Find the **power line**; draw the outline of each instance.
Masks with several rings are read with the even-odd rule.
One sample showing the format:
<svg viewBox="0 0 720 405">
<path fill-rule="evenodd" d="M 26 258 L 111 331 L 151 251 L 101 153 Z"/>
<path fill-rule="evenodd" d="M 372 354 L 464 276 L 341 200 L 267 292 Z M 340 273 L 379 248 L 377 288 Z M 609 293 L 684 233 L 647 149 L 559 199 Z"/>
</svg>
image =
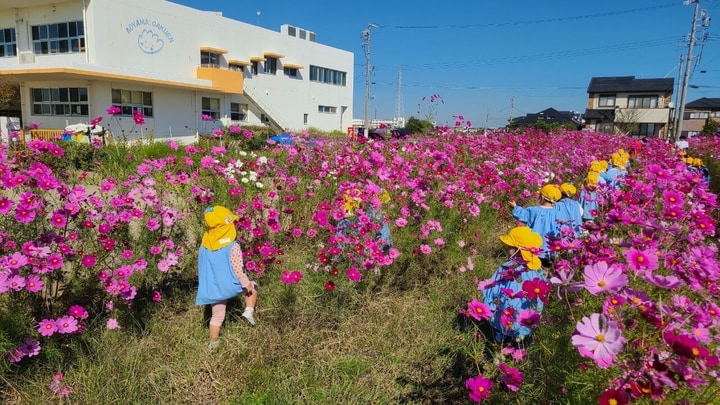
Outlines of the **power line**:
<svg viewBox="0 0 720 405">
<path fill-rule="evenodd" d="M 536 24 L 560 22 L 612 16 L 645 12 L 660 9 L 673 7 L 677 6 L 677 2 L 673 2 L 654 6 L 624 10 L 609 11 L 598 13 L 564 17 L 559 17 L 543 19 L 508 22 L 501 22 L 477 24 L 466 24 L 458 25 L 454 24 L 440 25 L 380 25 L 380 28 L 405 29 L 457 29 L 482 28 L 508 26 Z"/>
</svg>

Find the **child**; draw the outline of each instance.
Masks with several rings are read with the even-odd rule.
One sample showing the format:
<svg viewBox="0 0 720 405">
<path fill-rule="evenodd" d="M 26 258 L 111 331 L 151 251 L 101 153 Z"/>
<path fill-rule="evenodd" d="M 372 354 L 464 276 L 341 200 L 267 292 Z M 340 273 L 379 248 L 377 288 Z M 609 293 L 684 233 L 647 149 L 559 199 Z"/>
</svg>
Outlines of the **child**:
<svg viewBox="0 0 720 405">
<path fill-rule="evenodd" d="M 599 173 L 594 171 L 590 171 L 587 176 L 584 189 L 580 193 L 578 201 L 582 210 L 582 221 L 585 222 L 594 220 L 598 212 L 598 201 L 597 188 L 600 177 Z"/>
<path fill-rule="evenodd" d="M 559 228 L 557 222 L 557 212 L 554 208 L 555 202 L 559 201 L 561 197 L 561 192 L 557 186 L 548 184 L 542 187 L 540 191 L 540 205 L 524 208 L 517 205 L 515 201 L 510 201 L 510 206 L 513 207 L 512 214 L 516 219 L 531 228 L 532 231 L 542 236 L 542 251 L 539 256 L 545 262 L 550 260 L 551 255 L 547 248 L 547 236 L 553 237 L 558 235 Z"/>
<path fill-rule="evenodd" d="M 509 259 L 497 268 L 493 276 L 494 283 L 483 290 L 484 303 L 489 306 L 493 313 L 490 322 L 495 331 L 495 339 L 499 342 L 514 340 L 514 344 L 522 342 L 527 343 L 531 333 L 528 323 L 518 319 L 521 311 L 532 310 L 539 314 L 543 308 L 543 302 L 549 291 L 545 275 L 537 271 L 541 267 L 541 263 L 536 253 L 543 242 L 539 234 L 532 232 L 529 227 L 523 226 L 511 229 L 507 235 L 500 236 L 500 240 L 507 245 Z M 524 282 L 528 282 L 545 290 L 530 299 L 522 287 Z"/>
<path fill-rule="evenodd" d="M 626 167 L 628 162 L 626 159 L 628 154 L 621 154 L 616 152 L 612 154 L 610 162 L 611 162 L 612 167 L 599 175 L 605 180 L 605 183 L 612 187 L 619 188 L 618 177 L 625 176 L 627 173 Z"/>
<path fill-rule="evenodd" d="M 221 206 L 207 207 L 204 215 L 207 228 L 203 236 L 198 258 L 198 280 L 199 284 L 196 300 L 196 305 L 212 305 L 212 315 L 209 328 L 210 350 L 218 347 L 220 330 L 225 318 L 227 300 L 244 292 L 246 297 L 246 307 L 242 315 L 251 325 L 255 326 L 254 309 L 257 299 L 257 293 L 256 284 L 250 281 L 245 273 L 240 245 L 236 241 L 237 234 L 234 223 L 239 218 L 226 208 Z"/>
<path fill-rule="evenodd" d="M 582 222 L 582 218 L 583 210 L 579 203 L 572 198 L 578 192 L 575 186 L 569 183 L 564 183 L 559 187 L 563 198 L 555 204 L 558 220 L 561 225 L 565 225 L 571 227 L 576 235 L 579 233 Z"/>
</svg>

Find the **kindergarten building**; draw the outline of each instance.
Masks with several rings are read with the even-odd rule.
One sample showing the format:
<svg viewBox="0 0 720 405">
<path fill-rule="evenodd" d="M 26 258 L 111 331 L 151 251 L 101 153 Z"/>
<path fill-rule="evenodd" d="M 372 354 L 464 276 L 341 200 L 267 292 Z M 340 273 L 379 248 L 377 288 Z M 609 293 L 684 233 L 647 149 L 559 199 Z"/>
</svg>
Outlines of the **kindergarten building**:
<svg viewBox="0 0 720 405">
<path fill-rule="evenodd" d="M 98 116 L 105 117 L 100 124 L 111 130 L 117 140 L 120 132 L 129 139 L 144 137 L 193 139 L 198 134 L 210 133 L 213 128 L 232 125 L 268 125 L 277 130 L 300 130 L 312 127 L 324 130 L 343 130 L 352 123 L 353 97 L 353 53 L 317 43 L 316 33 L 287 24 L 274 31 L 223 17 L 220 12 L 201 11 L 163 0 L 1 0 L 0 5 L 0 76 L 19 82 L 21 93 L 21 111 L 23 123 L 42 122 L 42 128 L 62 129 L 71 124 L 86 123 Z M 145 117 L 144 125 L 134 126 L 133 111 L 142 111 Z M 111 106 L 119 107 L 120 113 L 111 119 L 106 111 Z"/>
</svg>

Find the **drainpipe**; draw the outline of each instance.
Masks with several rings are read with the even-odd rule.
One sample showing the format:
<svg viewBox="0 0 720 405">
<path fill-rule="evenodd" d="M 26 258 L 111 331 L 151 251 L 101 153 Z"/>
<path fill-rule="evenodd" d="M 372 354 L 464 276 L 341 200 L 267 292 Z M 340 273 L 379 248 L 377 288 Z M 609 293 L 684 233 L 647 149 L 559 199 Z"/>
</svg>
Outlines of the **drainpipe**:
<svg viewBox="0 0 720 405">
<path fill-rule="evenodd" d="M 82 4 L 83 26 L 85 41 L 86 45 L 85 46 L 85 54 L 86 64 L 89 64 L 89 50 L 91 49 L 90 44 L 88 40 L 90 36 L 88 34 L 87 16 L 86 7 L 86 0 L 83 0 Z"/>
</svg>

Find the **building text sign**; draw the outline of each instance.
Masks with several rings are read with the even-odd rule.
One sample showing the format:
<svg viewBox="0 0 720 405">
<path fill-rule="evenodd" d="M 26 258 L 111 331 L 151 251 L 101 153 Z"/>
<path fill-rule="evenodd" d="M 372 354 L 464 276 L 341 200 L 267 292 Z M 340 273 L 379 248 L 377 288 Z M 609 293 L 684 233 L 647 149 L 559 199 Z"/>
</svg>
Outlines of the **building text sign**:
<svg viewBox="0 0 720 405">
<path fill-rule="evenodd" d="M 128 35 L 135 35 L 137 32 L 137 43 L 140 50 L 147 54 L 155 54 L 160 52 L 163 48 L 166 42 L 170 43 L 174 42 L 174 38 L 170 30 L 161 23 L 157 21 L 144 18 L 139 18 L 130 22 L 125 28 Z"/>
</svg>

